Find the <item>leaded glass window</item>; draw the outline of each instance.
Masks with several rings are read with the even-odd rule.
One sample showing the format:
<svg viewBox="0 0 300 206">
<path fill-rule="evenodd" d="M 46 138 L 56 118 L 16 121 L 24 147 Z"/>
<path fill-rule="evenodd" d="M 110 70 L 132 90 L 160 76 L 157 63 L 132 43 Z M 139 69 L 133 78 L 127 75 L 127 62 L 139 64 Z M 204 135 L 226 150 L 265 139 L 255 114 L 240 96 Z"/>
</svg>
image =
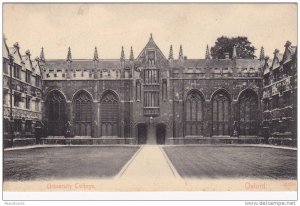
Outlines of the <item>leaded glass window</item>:
<svg viewBox="0 0 300 206">
<path fill-rule="evenodd" d="M 119 127 L 119 102 L 117 97 L 114 93 L 110 92 L 107 92 L 102 98 L 100 103 L 101 107 L 101 126 L 102 136 L 118 136 L 119 132 L 118 125 Z"/>
<path fill-rule="evenodd" d="M 189 94 L 188 94 L 187 98 L 185 102 L 185 135 L 188 136 L 196 136 L 203 135 L 203 116 L 204 102 L 204 98 L 197 92 L 194 91 Z"/>
<path fill-rule="evenodd" d="M 258 99 L 256 93 L 252 91 L 248 90 L 246 90 L 240 95 L 239 102 L 239 135 L 256 135 L 258 127 L 257 123 L 258 103 Z"/>
<path fill-rule="evenodd" d="M 48 119 L 48 135 L 53 136 L 61 136 L 65 135 L 65 125 L 66 121 L 65 106 L 66 102 L 64 97 L 61 93 L 57 91 L 54 91 L 49 94 L 48 95 L 45 103 L 46 107 L 46 116 Z"/>
<path fill-rule="evenodd" d="M 74 116 L 75 136 L 91 136 L 92 134 L 92 100 L 90 96 L 86 92 L 82 91 L 75 96 L 73 104 L 74 104 Z"/>
<path fill-rule="evenodd" d="M 230 110 L 230 100 L 228 96 L 225 92 L 221 91 L 217 93 L 213 96 L 212 103 L 212 121 L 213 119 L 212 126 L 212 131 L 214 136 L 228 136 L 229 134 L 229 130 Z"/>
</svg>

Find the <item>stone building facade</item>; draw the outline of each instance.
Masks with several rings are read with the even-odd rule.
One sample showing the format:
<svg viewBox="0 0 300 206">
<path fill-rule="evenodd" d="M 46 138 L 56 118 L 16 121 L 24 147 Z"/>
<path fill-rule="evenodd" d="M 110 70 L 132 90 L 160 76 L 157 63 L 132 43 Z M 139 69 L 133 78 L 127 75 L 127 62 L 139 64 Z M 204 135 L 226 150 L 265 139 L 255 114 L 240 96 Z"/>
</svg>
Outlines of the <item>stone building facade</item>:
<svg viewBox="0 0 300 206">
<path fill-rule="evenodd" d="M 3 111 L 3 128 L 4 146 L 11 144 L 12 138 L 14 139 L 15 145 L 20 144 L 26 139 L 26 143 L 35 143 L 35 125 L 42 122 L 42 77 L 39 65 L 39 58 L 31 59 L 31 55 L 29 50 L 26 51 L 24 56 L 20 54 L 20 47 L 18 43 L 16 43 L 11 47 L 7 46 L 5 39 L 2 40 L 3 47 L 2 51 L 3 57 Z M 12 135 L 9 134 L 10 124 L 12 127 Z"/>
<path fill-rule="evenodd" d="M 178 58 L 174 58 L 172 45 L 170 48 L 169 55 L 165 56 L 159 48 L 151 35 L 148 42 L 138 56 L 134 58 L 133 49 L 130 50 L 129 58 L 125 58 L 125 53 L 122 46 L 120 59 L 102 59 L 95 46 L 93 58 L 88 60 L 72 59 L 71 49 L 69 47 L 66 59 L 54 60 L 49 60 L 45 58 L 43 49 L 37 62 L 42 71 L 43 87 L 43 97 L 42 118 L 44 126 L 43 143 L 87 144 L 152 144 L 235 143 L 266 143 L 274 141 L 274 132 L 265 132 L 274 127 L 272 121 L 267 119 L 265 106 L 266 92 L 271 85 L 266 84 L 264 79 L 268 69 L 269 59 L 265 59 L 262 48 L 260 59 L 240 59 L 235 47 L 230 57 L 227 53 L 224 59 L 212 59 L 207 46 L 205 59 L 189 59 L 184 56 L 182 45 L 180 48 Z M 293 81 L 296 81 L 296 58 L 293 46 L 292 53 L 285 52 L 280 62 L 282 69 L 287 64 L 292 65 Z M 295 140 L 296 136 L 292 133 L 288 138 Z M 293 126 L 286 130 L 296 130 Z M 292 111 L 296 111 L 293 106 Z"/>
<path fill-rule="evenodd" d="M 263 118 L 262 129 L 265 136 L 269 137 L 269 142 L 285 144 L 291 142 L 295 144 L 296 143 L 297 129 L 297 47 L 291 45 L 291 42 L 287 41 L 285 45 L 285 50 L 283 54 L 277 49 L 275 50 L 273 60 L 266 56 L 263 71 L 263 77 L 264 81 L 262 102 L 263 108 Z"/>
</svg>

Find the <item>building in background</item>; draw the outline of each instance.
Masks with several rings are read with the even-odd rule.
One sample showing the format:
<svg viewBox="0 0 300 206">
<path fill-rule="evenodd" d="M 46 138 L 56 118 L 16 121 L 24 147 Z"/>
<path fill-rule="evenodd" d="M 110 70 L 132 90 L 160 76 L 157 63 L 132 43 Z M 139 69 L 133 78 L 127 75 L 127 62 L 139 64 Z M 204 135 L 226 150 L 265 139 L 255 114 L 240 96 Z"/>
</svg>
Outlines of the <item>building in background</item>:
<svg viewBox="0 0 300 206">
<path fill-rule="evenodd" d="M 236 51 L 231 59 L 228 53 L 225 59 L 211 59 L 208 48 L 204 59 L 189 59 L 183 55 L 183 47 L 180 47 L 178 58 L 174 58 L 173 49 L 171 45 L 168 57 L 163 54 L 151 36 L 144 48 L 135 59 L 132 47 L 128 54 L 129 58 L 125 58 L 125 52 L 122 46 L 120 58 L 107 60 L 101 58 L 96 47 L 92 60 L 78 60 L 72 59 L 71 49 L 68 50 L 66 59 L 56 60 L 44 60 L 44 50 L 40 58 L 43 71 L 45 105 L 43 112 L 43 119 L 48 128 L 47 136 L 55 137 L 66 135 L 66 124 L 70 125 L 72 136 L 94 137 L 99 144 L 106 143 L 143 143 L 175 144 L 229 142 L 263 142 L 260 132 L 260 124 L 262 120 L 262 111 L 260 102 L 262 93 L 262 79 L 261 70 L 264 60 L 254 59 L 240 59 Z"/>
<path fill-rule="evenodd" d="M 283 56 L 276 50 L 273 61 L 264 57 L 263 47 L 259 59 L 240 59 L 235 47 L 231 59 L 227 53 L 224 59 L 212 59 L 207 48 L 205 57 L 201 59 L 190 59 L 184 55 L 182 45 L 179 51 L 178 58 L 174 58 L 172 45 L 168 57 L 162 53 L 151 35 L 148 42 L 135 59 L 132 46 L 126 59 L 123 46 L 119 59 L 102 59 L 99 51 L 95 46 L 93 58 L 84 60 L 72 58 L 71 47 L 67 52 L 66 59 L 52 60 L 45 58 L 44 49 L 42 49 L 39 59 L 31 61 L 29 52 L 24 56 L 19 55 L 18 45 L 14 45 L 14 49 L 7 49 L 7 56 L 11 53 L 14 57 L 14 65 L 22 71 L 21 77 L 13 79 L 21 85 L 27 85 L 27 94 L 24 90 L 18 91 L 21 86 L 14 88 L 14 94 L 18 95 L 14 101 L 23 102 L 23 111 L 15 103 L 13 110 L 29 112 L 36 115 L 31 118 L 21 117 L 16 122 L 15 132 L 24 131 L 22 137 L 26 137 L 26 125 L 33 124 L 42 119 L 44 126 L 42 143 L 77 144 L 161 144 L 242 143 L 262 143 L 295 144 L 296 136 L 296 49 L 288 42 Z M 41 93 L 41 84 L 32 86 L 33 82 L 27 82 L 31 78 L 38 78 L 41 73 L 43 81 L 43 89 Z M 4 109 L 7 108 L 8 89 L 7 83 L 4 87 Z M 39 111 L 33 110 L 31 105 L 27 110 L 27 98 L 31 104 L 39 105 Z M 9 78 L 8 74 L 3 70 L 4 78 Z M 10 59 L 4 54 L 4 62 Z M 43 92 L 43 107 L 40 106 Z M 35 96 L 28 90 L 35 90 Z"/>
<path fill-rule="evenodd" d="M 35 124 L 42 121 L 42 77 L 39 65 L 39 59 L 37 58 L 31 61 L 31 55 L 29 50 L 26 51 L 24 56 L 20 54 L 20 48 L 18 43 L 16 43 L 11 47 L 7 47 L 5 39 L 3 39 L 3 51 L 2 49 L 3 57 L 3 128 L 4 146 L 10 145 L 13 137 L 14 141 L 14 145 L 22 145 L 35 143 Z M 10 134 L 10 123 L 12 128 L 12 134 Z"/>
<path fill-rule="evenodd" d="M 289 144 L 290 141 L 296 144 L 297 128 L 297 47 L 291 45 L 291 42 L 287 41 L 285 45 L 285 50 L 283 54 L 277 49 L 275 49 L 273 59 L 265 58 L 265 63 L 263 69 L 263 96 L 262 100 L 263 106 L 263 121 L 262 125 L 264 133 L 269 139 L 269 143 Z"/>
</svg>

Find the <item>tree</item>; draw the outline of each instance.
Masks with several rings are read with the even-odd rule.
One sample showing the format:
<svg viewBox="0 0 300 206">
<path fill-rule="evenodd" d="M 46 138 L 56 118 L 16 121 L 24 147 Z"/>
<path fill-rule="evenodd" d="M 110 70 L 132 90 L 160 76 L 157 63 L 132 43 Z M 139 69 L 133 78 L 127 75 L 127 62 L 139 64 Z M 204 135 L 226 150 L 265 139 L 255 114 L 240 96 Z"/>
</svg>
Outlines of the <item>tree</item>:
<svg viewBox="0 0 300 206">
<path fill-rule="evenodd" d="M 247 59 L 253 59 L 256 57 L 254 53 L 256 49 L 248 39 L 247 37 L 240 36 L 231 38 L 225 37 L 227 36 L 223 36 L 218 38 L 213 47 L 211 47 L 211 54 L 214 59 L 224 59 L 225 57 L 224 53 L 228 52 L 229 53 L 229 57 L 232 58 L 232 56 L 234 45 L 236 46 L 236 50 L 238 58 Z"/>
</svg>

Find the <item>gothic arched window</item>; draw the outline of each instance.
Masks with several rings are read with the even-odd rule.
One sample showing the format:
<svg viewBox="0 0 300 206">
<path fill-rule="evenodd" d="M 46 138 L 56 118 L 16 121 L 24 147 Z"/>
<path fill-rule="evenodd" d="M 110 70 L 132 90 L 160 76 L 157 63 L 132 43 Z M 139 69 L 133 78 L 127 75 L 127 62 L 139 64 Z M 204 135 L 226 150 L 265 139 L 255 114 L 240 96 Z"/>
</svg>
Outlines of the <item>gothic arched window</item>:
<svg viewBox="0 0 300 206">
<path fill-rule="evenodd" d="M 48 135 L 53 136 L 63 136 L 65 135 L 65 131 L 66 117 L 65 108 L 66 102 L 64 97 L 60 92 L 56 91 L 51 91 L 53 92 L 49 93 L 45 102 L 46 108 L 46 117 L 48 120 Z"/>
<path fill-rule="evenodd" d="M 203 135 L 203 121 L 204 113 L 203 115 L 204 109 L 204 102 L 205 102 L 201 95 L 197 92 L 194 91 L 189 94 L 188 95 L 185 102 L 185 135 L 188 136 L 196 136 Z"/>
<path fill-rule="evenodd" d="M 226 93 L 222 91 L 220 91 L 213 96 L 212 103 L 212 117 L 213 122 L 212 123 L 212 134 L 215 136 L 226 136 L 230 135 L 229 127 L 230 125 L 230 99 Z"/>
<path fill-rule="evenodd" d="M 118 136 L 119 132 L 119 103 L 118 98 L 114 93 L 110 92 L 108 92 L 102 97 L 100 105 L 101 105 L 101 113 L 100 111 L 101 117 L 101 126 L 102 136 Z"/>
<path fill-rule="evenodd" d="M 243 91 L 239 98 L 239 135 L 256 135 L 257 133 L 258 123 L 257 119 L 258 107 L 258 98 L 255 92 L 250 90 Z"/>
<path fill-rule="evenodd" d="M 87 92 L 83 91 L 80 91 L 74 98 L 73 102 L 74 122 L 74 135 L 77 136 L 91 136 L 92 134 L 92 100 L 90 96 Z"/>
</svg>

